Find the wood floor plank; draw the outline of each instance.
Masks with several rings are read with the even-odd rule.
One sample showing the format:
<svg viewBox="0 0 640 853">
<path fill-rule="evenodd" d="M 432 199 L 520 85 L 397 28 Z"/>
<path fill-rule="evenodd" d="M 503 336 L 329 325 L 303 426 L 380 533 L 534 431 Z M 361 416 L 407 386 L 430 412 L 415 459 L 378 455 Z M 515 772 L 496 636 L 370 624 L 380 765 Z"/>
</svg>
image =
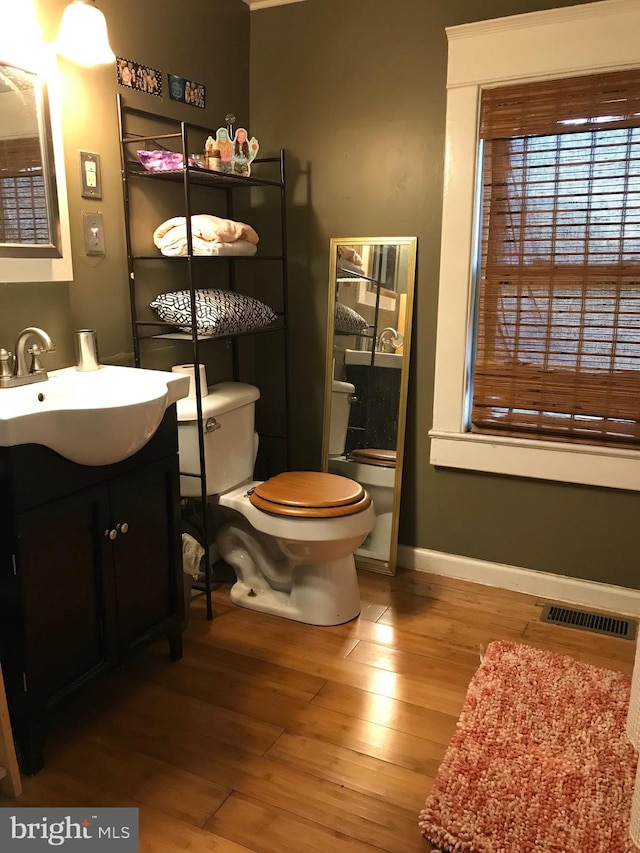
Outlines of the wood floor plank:
<svg viewBox="0 0 640 853">
<path fill-rule="evenodd" d="M 230 789 L 192 773 L 180 769 L 156 757 L 151 757 L 130 748 L 124 749 L 117 746 L 112 742 L 106 744 L 75 734 L 56 744 L 47 757 L 58 770 L 90 787 L 115 799 L 134 799 L 139 802 L 159 808 L 165 813 L 187 823 L 202 825 L 228 796 Z"/>
<path fill-rule="evenodd" d="M 466 692 L 467 681 L 461 676 L 457 685 L 437 683 L 435 679 L 428 681 L 423 671 L 417 680 L 348 658 L 343 658 L 344 648 L 354 648 L 358 641 L 340 647 L 340 656 L 311 642 L 302 648 L 285 642 L 286 628 L 279 627 L 280 636 L 260 633 L 260 642 L 239 633 L 231 623 L 223 624 L 221 619 L 216 633 L 208 635 L 204 642 L 214 648 L 232 649 L 260 661 L 302 671 L 320 678 L 349 684 L 366 690 L 417 704 L 429 709 L 441 709 L 448 713 L 458 714 Z"/>
<path fill-rule="evenodd" d="M 99 806 L 107 808 L 120 807 L 137 808 L 139 813 L 140 853 L 173 853 L 184 850 L 194 853 L 253 853 L 255 848 L 245 846 L 174 817 L 162 810 L 126 797 L 114 797 L 103 791 L 100 795 Z M 85 808 L 95 807 L 97 802 L 95 789 L 76 777 L 45 767 L 37 776 L 25 779 L 25 791 L 18 801 L 19 807 L 60 808 Z M 0 807 L 14 807 L 17 802 L 1 795 Z"/>
<path fill-rule="evenodd" d="M 146 806 L 140 809 L 140 853 L 178 853 L 183 850 L 192 853 L 254 853 L 255 847 L 246 846 L 212 832 L 211 830 L 193 826 L 177 820 L 161 810 Z"/>
<path fill-rule="evenodd" d="M 358 662 L 396 674 L 404 675 L 417 680 L 423 677 L 446 686 L 460 686 L 465 687 L 480 664 L 479 653 L 464 653 L 454 648 L 449 649 L 449 653 L 440 657 L 432 657 L 385 646 L 375 643 L 360 641 L 349 654 L 348 660 Z"/>
<path fill-rule="evenodd" d="M 635 652 L 635 643 L 628 640 L 542 622 L 533 622 L 528 625 L 523 637 L 523 643 L 552 651 L 561 646 L 565 654 L 598 667 L 611 669 L 631 674 Z"/>
<path fill-rule="evenodd" d="M 237 635 L 235 625 L 217 621 L 214 630 L 210 628 L 196 635 L 189 631 L 184 638 L 185 659 L 195 666 L 202 664 L 213 674 L 223 674 L 226 679 L 232 672 L 241 680 L 259 681 L 264 688 L 276 691 L 280 695 L 302 701 L 310 701 L 326 680 L 295 667 L 281 665 L 252 655 L 251 651 L 237 643 L 230 642 L 223 645 L 216 642 L 224 627 L 226 635 L 232 638 Z M 261 630 L 262 625 L 256 625 L 252 631 L 266 643 L 268 638 Z M 287 635 L 285 629 L 275 640 L 276 645 L 282 644 L 282 638 Z M 215 654 L 211 654 L 210 649 L 213 643 L 216 647 Z M 299 651 L 296 656 L 302 656 L 305 652 Z"/>
<path fill-rule="evenodd" d="M 455 730 L 458 716 L 430 710 L 408 703 L 346 685 L 328 681 L 312 701 L 311 706 L 317 705 L 340 713 L 387 726 L 399 731 L 446 746 Z"/>
<path fill-rule="evenodd" d="M 323 853 L 334 850 L 343 853 L 379 853 L 380 848 L 357 840 L 336 830 L 325 827 L 315 822 L 299 817 L 273 805 L 268 805 L 234 792 L 206 825 L 204 829 L 210 829 L 218 835 L 248 846 L 257 853 L 284 853 L 295 847 L 296 853 Z"/>
<path fill-rule="evenodd" d="M 387 608 L 381 620 L 376 622 L 357 620 L 347 626 L 338 626 L 328 629 L 333 632 L 345 634 L 348 630 L 350 637 L 368 641 L 396 649 L 439 659 L 456 659 L 465 663 L 469 661 L 479 664 L 481 648 L 485 648 L 491 641 L 499 639 L 520 639 L 528 623 L 519 619 L 517 626 L 505 629 L 488 620 L 484 624 L 477 622 L 473 625 L 463 624 L 458 620 L 430 614 L 421 616 L 420 631 L 406 630 L 395 623 Z"/>
<path fill-rule="evenodd" d="M 394 853 L 419 848 L 411 846 L 416 824 L 416 813 L 404 810 L 352 789 L 348 785 L 321 778 L 271 759 L 246 753 L 206 736 L 195 737 L 192 731 L 176 728 L 148 717 L 133 717 L 118 713 L 106 733 L 103 728 L 91 734 L 92 739 L 102 742 L 117 743 L 120 749 L 133 748 L 152 757 L 162 756 L 168 763 L 221 785 L 325 826 Z M 429 781 L 424 776 L 426 789 Z"/>
<path fill-rule="evenodd" d="M 287 636 L 286 648 L 295 645 L 300 654 L 304 654 L 310 646 L 321 652 L 341 657 L 345 657 L 357 641 L 348 635 L 335 634 L 320 626 L 310 625 L 237 607 L 234 611 L 225 614 L 218 619 L 204 625 L 190 626 L 187 630 L 187 638 L 205 642 L 208 637 L 217 636 L 222 629 L 231 634 L 242 634 L 246 645 L 252 643 L 259 647 L 264 642 L 272 643 L 282 641 L 282 637 Z"/>
<path fill-rule="evenodd" d="M 230 604 L 228 584 L 213 591 L 214 621 L 206 621 L 203 597 L 193 597 L 181 662 L 169 662 L 165 643 L 153 645 L 79 695 L 52 724 L 45 751 L 45 768 L 33 778 L 23 778 L 24 792 L 18 802 L 0 796 L 0 806 L 127 806 L 140 809 L 141 853 L 425 853 L 431 849 L 419 833 L 417 817 L 454 729 L 472 676 L 480 662 L 480 648 L 495 640 L 511 640 L 560 652 L 605 668 L 631 672 L 635 643 L 539 622 L 542 601 L 534 597 L 422 573 L 400 571 L 396 577 L 361 572 L 362 612 L 360 618 L 340 627 L 318 628 L 245 610 Z"/>
<path fill-rule="evenodd" d="M 307 772 L 321 779 L 327 779 L 416 814 L 421 807 L 430 788 L 433 775 L 414 771 L 332 743 L 322 742 L 312 738 L 284 733 L 267 752 L 268 757 L 288 766 Z"/>
<path fill-rule="evenodd" d="M 122 710 L 134 714 L 140 714 L 153 705 L 155 717 L 173 725 L 179 725 L 198 733 L 204 728 L 213 733 L 224 732 L 224 739 L 227 744 L 254 753 L 263 754 L 284 731 L 284 727 L 259 720 L 256 717 L 233 708 L 227 708 L 185 693 L 181 693 L 157 683 L 147 681 L 130 697 L 122 704 Z M 175 682 L 175 676 L 169 672 L 167 682 L 171 683 Z M 235 705 L 237 695 L 230 697 L 229 705 Z"/>
<path fill-rule="evenodd" d="M 386 605 L 376 604 L 362 601 L 361 606 L 360 621 L 364 621 L 375 622 L 383 615 L 387 608 Z"/>
<path fill-rule="evenodd" d="M 253 719 L 254 724 L 260 724 L 253 739 L 248 739 L 243 748 L 262 753 L 271 744 L 273 728 L 285 726 L 310 702 L 284 694 L 275 688 L 263 685 L 260 678 L 260 667 L 256 665 L 256 671 L 253 677 L 240 676 L 233 671 L 216 670 L 213 674 L 207 669 L 206 656 L 215 656 L 216 648 L 208 645 L 201 650 L 203 657 L 197 660 L 193 658 L 183 661 L 178 671 L 174 673 L 168 668 L 157 670 L 150 676 L 153 682 L 181 696 L 191 696 L 207 704 L 219 707 Z"/>
<path fill-rule="evenodd" d="M 538 596 L 498 588 L 481 584 L 470 584 L 466 581 L 439 577 L 419 572 L 406 574 L 398 586 L 405 593 L 461 605 L 472 605 L 480 609 L 496 607 L 498 603 L 507 603 L 510 611 L 519 615 L 533 616 L 539 604 Z"/>
<path fill-rule="evenodd" d="M 166 722 L 149 713 L 136 716 L 120 712 L 113 712 L 108 728 L 97 725 L 83 731 L 84 735 L 89 739 L 108 748 L 135 751 L 151 758 L 163 761 L 183 771 L 213 782 L 222 787 L 232 789 L 245 767 L 249 766 L 254 754 L 244 751 L 236 746 L 230 746 L 224 742 L 224 731 L 217 732 L 217 737 L 203 729 L 197 731 Z"/>
<path fill-rule="evenodd" d="M 464 605 L 458 605 L 447 602 L 432 601 L 426 604 L 415 597 L 408 597 L 394 605 L 390 605 L 380 617 L 377 624 L 386 624 L 401 628 L 404 632 L 416 634 L 420 636 L 438 638 L 469 645 L 475 645 L 480 642 L 486 643 L 496 640 L 520 639 L 530 619 L 516 616 L 509 612 L 503 612 L 497 608 L 493 610 L 481 610 Z"/>
<path fill-rule="evenodd" d="M 350 788 L 349 785 L 313 776 L 275 761 L 256 758 L 243 777 L 236 782 L 235 789 L 266 804 L 282 808 L 298 816 L 313 820 L 330 829 L 344 833 L 358 840 L 381 848 L 392 853 L 406 853 L 410 851 L 424 851 L 423 842 L 416 830 L 416 811 L 406 810 Z"/>
<path fill-rule="evenodd" d="M 342 713 L 310 703 L 287 725 L 287 732 L 312 738 L 323 743 L 322 750 L 341 745 L 360 754 L 396 765 L 409 770 L 434 776 L 444 756 L 445 744 L 430 740 L 425 737 L 408 734 L 392 727 L 359 718 L 349 713 Z M 272 755 L 271 748 L 266 754 Z"/>
</svg>

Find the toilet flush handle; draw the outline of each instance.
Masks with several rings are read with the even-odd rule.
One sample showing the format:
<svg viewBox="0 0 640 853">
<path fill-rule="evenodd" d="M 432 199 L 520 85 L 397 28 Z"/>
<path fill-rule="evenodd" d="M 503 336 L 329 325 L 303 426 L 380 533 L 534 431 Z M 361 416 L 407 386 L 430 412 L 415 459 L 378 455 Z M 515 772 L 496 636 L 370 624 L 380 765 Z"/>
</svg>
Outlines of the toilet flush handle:
<svg viewBox="0 0 640 853">
<path fill-rule="evenodd" d="M 207 432 L 214 431 L 221 428 L 221 423 L 217 422 L 215 418 L 212 417 L 207 419 L 205 426 L 205 431 Z"/>
<path fill-rule="evenodd" d="M 351 405 L 358 402 L 358 398 L 353 394 L 349 394 L 348 397 L 348 404 Z"/>
</svg>

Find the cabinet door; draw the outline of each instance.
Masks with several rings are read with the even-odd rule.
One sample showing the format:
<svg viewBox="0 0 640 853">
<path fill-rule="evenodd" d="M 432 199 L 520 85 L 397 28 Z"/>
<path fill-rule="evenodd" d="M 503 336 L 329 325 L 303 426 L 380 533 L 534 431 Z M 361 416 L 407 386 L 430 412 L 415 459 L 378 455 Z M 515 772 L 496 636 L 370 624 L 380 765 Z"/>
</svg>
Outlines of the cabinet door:
<svg viewBox="0 0 640 853">
<path fill-rule="evenodd" d="M 17 518 L 17 579 L 22 596 L 27 691 L 35 702 L 45 704 L 85 676 L 105 666 L 114 655 L 108 648 L 104 578 L 109 569 L 104 564 L 110 555 L 106 548 L 101 523 L 106 507 L 106 491 L 100 488 L 86 490 L 24 513 Z"/>
<path fill-rule="evenodd" d="M 182 620 L 183 607 L 182 588 L 179 525 L 179 510 L 177 457 L 172 457 L 113 480 L 110 484 L 110 518 L 117 535 L 113 542 L 114 576 L 118 629 L 121 655 L 156 631 L 160 632 L 163 627 L 179 625 Z"/>
</svg>

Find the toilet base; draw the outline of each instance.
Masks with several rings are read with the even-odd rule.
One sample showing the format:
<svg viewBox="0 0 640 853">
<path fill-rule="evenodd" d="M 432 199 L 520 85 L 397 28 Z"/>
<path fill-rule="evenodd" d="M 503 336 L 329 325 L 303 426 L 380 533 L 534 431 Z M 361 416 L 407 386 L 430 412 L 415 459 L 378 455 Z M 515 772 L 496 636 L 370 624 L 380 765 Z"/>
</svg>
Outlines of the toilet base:
<svg viewBox="0 0 640 853">
<path fill-rule="evenodd" d="M 376 517 L 376 524 L 374 528 L 361 545 L 355 552 L 355 556 L 362 556 L 379 560 L 389 560 L 390 556 L 392 523 L 393 517 L 391 512 L 387 512 Z"/>
<path fill-rule="evenodd" d="M 257 576 L 249 583 L 239 578 L 231 589 L 230 596 L 233 603 L 245 608 L 313 625 L 324 626 L 338 625 L 351 621 L 361 613 L 360 598 L 354 559 L 351 555 L 332 562 L 300 565 L 293 567 L 293 583 L 290 591 L 280 591 L 272 588 Z"/>
</svg>

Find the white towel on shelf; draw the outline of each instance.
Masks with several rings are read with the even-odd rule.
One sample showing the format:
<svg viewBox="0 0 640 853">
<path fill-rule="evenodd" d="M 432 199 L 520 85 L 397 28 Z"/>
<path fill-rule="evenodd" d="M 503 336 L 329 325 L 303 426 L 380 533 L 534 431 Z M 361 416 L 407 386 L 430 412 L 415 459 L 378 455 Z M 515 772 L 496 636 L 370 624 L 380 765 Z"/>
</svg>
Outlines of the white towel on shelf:
<svg viewBox="0 0 640 853">
<path fill-rule="evenodd" d="M 191 217 L 192 235 L 195 241 L 196 237 L 208 242 L 229 243 L 239 240 L 245 240 L 256 245 L 259 241 L 258 233 L 251 226 L 244 223 L 222 218 L 208 214 L 196 214 Z M 164 236 L 175 228 L 182 228 L 186 237 L 186 217 L 174 217 L 165 221 L 155 229 L 153 236 L 154 244 L 161 250 Z"/>
<path fill-rule="evenodd" d="M 204 240 L 193 235 L 193 254 L 200 256 L 252 256 L 256 254 L 257 246 L 253 243 L 243 239 L 239 239 L 229 243 Z M 188 242 L 186 234 L 186 226 L 177 226 L 169 231 L 162 239 L 162 243 L 159 247 L 163 255 L 170 257 L 186 256 L 188 252 Z"/>
<path fill-rule="evenodd" d="M 347 246 L 341 245 L 337 247 L 337 255 L 344 261 L 348 261 L 358 268 L 362 268 L 362 259 L 359 253 L 354 248 Z"/>
</svg>

